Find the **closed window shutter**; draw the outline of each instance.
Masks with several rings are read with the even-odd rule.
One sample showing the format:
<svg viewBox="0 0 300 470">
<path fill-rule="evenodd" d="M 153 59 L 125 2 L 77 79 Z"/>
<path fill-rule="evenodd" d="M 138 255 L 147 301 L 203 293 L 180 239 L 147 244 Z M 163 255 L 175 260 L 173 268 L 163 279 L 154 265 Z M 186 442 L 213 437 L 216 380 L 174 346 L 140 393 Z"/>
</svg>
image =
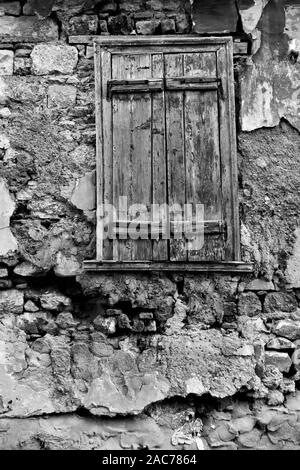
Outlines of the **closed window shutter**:
<svg viewBox="0 0 300 470">
<path fill-rule="evenodd" d="M 238 260 L 238 250 L 236 192 L 236 170 L 234 160 L 234 135 L 232 77 L 232 59 L 228 41 L 220 44 L 195 44 L 145 47 L 135 45 L 131 38 L 130 45 L 122 45 L 96 46 L 96 85 L 98 89 L 97 123 L 98 139 L 98 201 L 114 205 L 118 210 L 117 222 L 113 223 L 98 210 L 98 259 L 121 261 L 180 261 L 189 262 Z M 128 208 L 134 204 L 143 205 L 148 209 L 148 214 L 139 213 L 139 226 L 143 238 L 133 239 L 126 235 L 133 215 L 128 215 Z M 199 233 L 194 233 L 194 239 L 176 236 L 183 229 L 195 230 L 196 205 L 203 205 L 202 221 Z M 170 240 L 163 239 L 159 222 L 159 214 L 153 212 L 153 204 L 161 205 L 161 215 L 164 222 L 168 221 L 171 236 Z M 176 211 L 169 214 L 167 208 L 179 206 L 183 208 L 185 204 L 191 204 L 184 215 L 184 225 Z M 105 229 L 118 237 L 112 240 L 103 236 Z M 151 238 L 151 231 L 158 234 L 156 239 Z M 121 201 L 127 196 L 127 207 Z"/>
</svg>

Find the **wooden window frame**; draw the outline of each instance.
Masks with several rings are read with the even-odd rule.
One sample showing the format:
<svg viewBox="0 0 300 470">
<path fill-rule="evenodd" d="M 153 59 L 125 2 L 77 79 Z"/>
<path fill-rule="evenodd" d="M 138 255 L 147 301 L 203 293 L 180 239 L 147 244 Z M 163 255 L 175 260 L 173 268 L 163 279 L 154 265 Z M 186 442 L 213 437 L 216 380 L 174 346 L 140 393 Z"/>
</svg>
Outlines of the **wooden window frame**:
<svg viewBox="0 0 300 470">
<path fill-rule="evenodd" d="M 229 163 L 230 201 L 229 201 L 232 220 L 231 226 L 232 260 L 216 262 L 206 261 L 124 261 L 102 260 L 103 239 L 99 232 L 104 229 L 97 219 L 97 231 L 96 235 L 97 249 L 97 255 L 95 260 L 85 260 L 84 265 L 85 270 L 92 271 L 139 271 L 202 272 L 252 272 L 252 264 L 240 261 L 240 233 L 238 208 L 237 167 L 234 92 L 233 65 L 233 42 L 231 37 L 208 37 L 204 38 L 189 36 L 170 36 L 166 37 L 154 36 L 143 37 L 129 36 L 107 36 L 94 38 L 95 76 L 96 130 L 96 156 L 97 188 L 96 193 L 97 205 L 103 201 L 103 167 L 104 155 L 103 151 L 102 98 L 101 50 L 116 52 L 116 47 L 120 50 L 132 47 L 141 47 L 150 48 L 174 46 L 181 48 L 194 46 L 198 49 L 202 46 L 210 46 L 214 51 L 218 51 L 218 45 L 225 51 L 225 63 L 227 78 L 226 98 L 228 117 L 229 135 Z"/>
</svg>

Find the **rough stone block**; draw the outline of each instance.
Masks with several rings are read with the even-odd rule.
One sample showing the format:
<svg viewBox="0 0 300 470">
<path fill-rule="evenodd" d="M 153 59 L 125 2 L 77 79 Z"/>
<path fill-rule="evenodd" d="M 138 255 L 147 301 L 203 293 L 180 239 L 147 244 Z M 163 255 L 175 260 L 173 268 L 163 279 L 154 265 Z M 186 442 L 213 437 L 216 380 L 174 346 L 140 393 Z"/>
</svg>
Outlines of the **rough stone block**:
<svg viewBox="0 0 300 470">
<path fill-rule="evenodd" d="M 100 12 L 103 14 L 104 13 L 114 13 L 116 12 L 118 7 L 117 2 L 116 0 L 105 0 L 107 1 L 103 2 L 102 1 L 101 8 Z"/>
<path fill-rule="evenodd" d="M 296 371 L 300 371 L 300 349 L 296 349 L 293 354 L 292 357 L 292 359 L 293 365 Z"/>
<path fill-rule="evenodd" d="M 3 14 L 15 16 L 17 16 L 21 14 L 21 3 L 17 1 L 5 1 L 2 3 L 0 3 L 0 17 Z"/>
<path fill-rule="evenodd" d="M 136 29 L 138 34 L 143 35 L 153 35 L 158 27 L 160 23 L 158 20 L 156 20 L 152 19 L 154 20 L 137 21 L 136 24 Z"/>
<path fill-rule="evenodd" d="M 20 314 L 23 312 L 24 298 L 24 294 L 20 290 L 14 289 L 10 289 L 12 290 L 6 290 L 0 291 L 0 314 L 3 315 L 12 313 L 13 314 Z"/>
<path fill-rule="evenodd" d="M 291 312 L 297 310 L 298 304 L 295 295 L 291 293 L 283 292 L 273 292 L 275 293 L 270 293 L 266 295 L 264 305 L 264 312 L 273 312 L 277 311 L 286 312 Z"/>
<path fill-rule="evenodd" d="M 250 292 L 248 293 L 241 294 L 239 300 L 238 305 L 238 309 L 239 315 L 246 315 L 251 317 L 256 315 L 260 313 L 262 310 L 262 306 L 260 301 L 258 297 L 255 293 Z"/>
<path fill-rule="evenodd" d="M 68 25 L 68 34 L 73 35 L 88 35 L 92 34 L 92 35 L 97 33 L 98 25 L 98 17 L 95 15 L 80 15 L 82 16 L 78 16 L 70 18 Z"/>
<path fill-rule="evenodd" d="M 44 269 L 34 265 L 32 263 L 28 262 L 24 262 L 18 265 L 17 265 L 14 271 L 15 274 L 22 277 L 32 277 L 40 275 L 48 271 Z"/>
<path fill-rule="evenodd" d="M 71 199 L 72 204 L 79 209 L 84 211 L 91 210 L 95 209 L 96 205 L 95 180 L 95 171 L 87 173 L 82 177 L 77 180 Z"/>
<path fill-rule="evenodd" d="M 162 0 L 147 0 L 146 3 L 147 8 L 151 10 L 160 11 L 175 11 L 181 8 L 182 6 L 182 1 L 180 0 L 170 0 L 166 1 Z"/>
<path fill-rule="evenodd" d="M 6 278 L 8 275 L 8 270 L 5 268 L 0 268 L 0 278 Z"/>
<path fill-rule="evenodd" d="M 250 282 L 245 286 L 245 290 L 256 291 L 273 291 L 275 290 L 273 282 L 264 280 L 265 279 L 254 279 L 254 280 Z"/>
<path fill-rule="evenodd" d="M 56 258 L 56 263 L 54 267 L 54 271 L 57 276 L 60 277 L 69 277 L 78 275 L 81 271 L 81 266 L 76 257 L 72 255 L 68 256 L 67 256 L 60 252 L 58 252 Z"/>
<path fill-rule="evenodd" d="M 288 354 L 283 352 L 271 351 L 266 351 L 265 356 L 265 364 L 268 365 L 273 365 L 277 367 L 281 372 L 289 372 L 292 362 Z"/>
<path fill-rule="evenodd" d="M 13 73 L 13 67 L 14 55 L 13 51 L 9 50 L 0 50 L 0 75 L 12 75 Z"/>
<path fill-rule="evenodd" d="M 3 16 L 0 19 L 0 40 L 4 42 L 45 42 L 54 40 L 58 40 L 58 27 L 52 19 L 41 20 L 36 17 L 29 17 L 23 16 L 19 17 Z"/>
<path fill-rule="evenodd" d="M 14 211 L 15 207 L 15 203 L 11 196 L 9 191 L 6 185 L 4 180 L 0 178 L 0 202 L 1 200 L 0 209 L 0 256 L 5 256 L 12 252 L 17 250 L 17 242 L 11 231 L 9 227 L 10 223 L 10 218 Z"/>
<path fill-rule="evenodd" d="M 25 303 L 24 310 L 25 308 L 25 312 L 26 311 L 34 313 L 35 312 L 39 311 L 39 309 L 33 301 L 29 300 Z"/>
<path fill-rule="evenodd" d="M 96 329 L 108 335 L 113 335 L 116 331 L 116 325 L 117 321 L 114 317 L 110 317 L 104 318 L 100 315 L 95 318 L 93 323 L 94 323 Z"/>
<path fill-rule="evenodd" d="M 130 321 L 127 315 L 123 313 L 117 317 L 117 325 L 119 329 L 124 330 L 131 330 L 131 326 Z"/>
<path fill-rule="evenodd" d="M 48 44 L 46 45 L 41 44 L 35 46 L 31 54 L 33 73 L 37 75 L 44 75 L 56 73 L 68 74 L 72 74 L 78 62 L 78 53 L 77 48 L 72 46 Z"/>
<path fill-rule="evenodd" d="M 121 14 L 114 17 L 109 17 L 108 22 L 108 29 L 109 33 L 118 35 L 119 34 L 125 34 L 123 35 L 130 34 L 133 30 L 133 23 L 129 16 L 123 15 L 125 14 Z"/>
<path fill-rule="evenodd" d="M 9 108 L 5 107 L 1 109 L 0 110 L 0 118 L 7 119 L 11 116 L 11 110 L 10 112 Z"/>
<path fill-rule="evenodd" d="M 40 298 L 41 307 L 47 310 L 54 311 L 64 310 L 65 308 L 69 308 L 71 305 L 71 301 L 69 297 L 67 297 L 59 292 L 55 290 L 51 291 L 49 291 L 42 294 Z"/>
<path fill-rule="evenodd" d="M 189 32 L 191 27 L 189 18 L 187 15 L 183 14 L 179 14 L 177 15 L 176 16 L 176 24 L 177 32 L 180 34 L 188 33 Z"/>
<path fill-rule="evenodd" d="M 281 350 L 291 350 L 295 349 L 295 345 L 291 341 L 286 338 L 280 337 L 276 338 L 274 338 L 269 341 L 266 346 L 268 348 L 266 349 Z"/>
<path fill-rule="evenodd" d="M 19 75 L 27 75 L 31 73 L 31 69 L 32 63 L 31 58 L 27 57 L 15 57 L 14 64 L 14 74 Z"/>
<path fill-rule="evenodd" d="M 281 320 L 275 325 L 274 332 L 276 335 L 284 337 L 292 341 L 298 339 L 300 339 L 300 321 L 286 320 Z"/>
<path fill-rule="evenodd" d="M 176 28 L 174 19 L 166 18 L 161 21 L 161 30 L 162 34 L 170 34 L 175 33 Z"/>
<path fill-rule="evenodd" d="M 269 389 L 275 389 L 279 387 L 283 380 L 283 376 L 282 372 L 278 369 L 278 367 L 273 364 L 266 364 L 263 370 L 262 381 L 265 386 Z"/>
<path fill-rule="evenodd" d="M 142 2 L 139 0 L 119 0 L 119 3 L 118 1 L 120 11 L 130 12 L 134 12 L 142 8 Z"/>
<path fill-rule="evenodd" d="M 108 28 L 107 21 L 105 20 L 100 20 L 99 23 L 100 32 L 103 33 L 108 33 Z"/>
<path fill-rule="evenodd" d="M 43 0 L 27 0 L 24 6 L 23 7 L 23 15 L 38 15 L 38 17 L 46 18 L 46 17 L 50 15 L 53 7 L 54 10 L 54 2 L 55 4 L 60 3 L 56 0 Z M 65 5 L 70 2 L 65 1 Z"/>
<path fill-rule="evenodd" d="M 48 89 L 48 108 L 66 108 L 74 105 L 76 100 L 76 95 L 77 91 L 75 86 L 70 85 L 51 85 Z"/>
</svg>

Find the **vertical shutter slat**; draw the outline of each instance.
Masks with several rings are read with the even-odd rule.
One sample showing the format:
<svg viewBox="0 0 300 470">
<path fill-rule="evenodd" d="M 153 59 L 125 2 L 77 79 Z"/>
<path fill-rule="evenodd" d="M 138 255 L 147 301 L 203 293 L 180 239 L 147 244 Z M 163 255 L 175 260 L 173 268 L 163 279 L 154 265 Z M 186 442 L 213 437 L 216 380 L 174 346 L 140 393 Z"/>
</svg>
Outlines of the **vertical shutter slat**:
<svg viewBox="0 0 300 470">
<path fill-rule="evenodd" d="M 167 177 L 165 151 L 165 126 L 164 103 L 164 98 L 163 93 L 152 93 L 152 166 L 153 188 L 153 203 L 161 205 L 167 203 Z M 153 260 L 157 261 L 168 260 L 168 240 L 159 239 L 152 242 L 153 250 Z M 163 78 L 163 54 L 154 54 L 152 57 L 152 78 Z M 158 212 L 156 219 L 154 217 L 154 222 L 161 216 Z M 166 212 L 162 219 L 167 220 L 167 216 Z"/>
<path fill-rule="evenodd" d="M 102 126 L 103 138 L 102 148 L 103 152 L 103 163 L 101 166 L 101 174 L 98 178 L 101 176 L 103 183 L 103 204 L 111 204 L 113 200 L 113 169 L 112 146 L 112 138 L 113 134 L 112 125 L 112 103 L 107 96 L 107 83 L 111 78 L 112 73 L 111 54 L 102 52 L 101 56 L 102 86 L 102 105 L 101 122 L 105 116 L 106 125 Z M 117 246 L 115 241 L 106 238 L 103 243 L 103 259 L 107 260 L 112 259 L 117 259 Z"/>
<path fill-rule="evenodd" d="M 185 106 L 186 120 L 185 136 L 186 142 L 187 177 L 187 203 L 204 204 L 204 220 L 222 220 L 222 212 L 221 183 L 218 114 L 218 98 L 217 91 L 185 91 Z M 189 244 L 190 248 L 188 255 L 189 261 L 197 261 L 206 260 L 211 261 L 224 258 L 224 237 L 216 235 L 205 235 L 204 244 L 201 236 L 196 237 L 194 242 Z M 212 53 L 192 54 L 185 54 L 185 76 L 216 77 L 216 55 Z"/>
<path fill-rule="evenodd" d="M 182 91 L 165 91 L 166 98 L 167 152 L 168 182 L 168 200 L 169 206 L 176 204 L 183 206 L 186 198 L 185 189 L 186 178 L 185 169 L 184 134 L 183 124 L 184 112 L 184 103 Z M 165 55 L 165 61 L 164 70 L 166 78 L 183 76 L 183 54 L 170 54 Z M 187 253 L 184 239 L 171 239 L 169 243 L 170 245 L 170 260 L 183 261 L 187 260 Z M 175 213 L 172 217 L 176 220 L 177 217 Z"/>
<path fill-rule="evenodd" d="M 217 52 L 217 63 L 218 75 L 222 80 L 223 84 L 223 96 L 219 96 L 218 104 L 219 108 L 220 148 L 221 158 L 223 217 L 227 224 L 227 236 L 225 248 L 225 259 L 235 260 L 240 259 L 239 232 L 240 232 L 238 220 L 238 188 L 236 148 L 235 131 L 234 89 L 232 43 L 229 43 L 227 48 L 221 47 Z"/>
<path fill-rule="evenodd" d="M 113 97 L 113 140 L 114 190 L 114 205 L 118 206 L 119 197 L 127 196 L 127 208 L 134 204 L 144 204 L 150 207 L 151 201 L 151 101 L 150 93 L 137 93 L 133 95 L 123 93 Z M 133 79 L 150 78 L 151 74 L 150 59 L 149 55 L 136 54 L 134 55 L 114 55 L 113 60 L 113 79 Z M 148 260 L 152 258 L 152 248 L 151 240 L 132 240 L 129 236 L 126 240 L 118 240 L 118 254 L 119 260 Z M 121 211 L 120 218 L 125 219 L 127 214 Z"/>
</svg>

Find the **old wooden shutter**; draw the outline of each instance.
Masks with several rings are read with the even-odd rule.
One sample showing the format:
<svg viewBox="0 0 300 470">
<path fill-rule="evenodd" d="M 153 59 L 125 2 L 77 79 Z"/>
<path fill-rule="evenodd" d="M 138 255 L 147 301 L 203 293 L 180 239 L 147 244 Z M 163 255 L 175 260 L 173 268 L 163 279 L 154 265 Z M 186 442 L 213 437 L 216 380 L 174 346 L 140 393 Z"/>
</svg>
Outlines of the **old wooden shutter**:
<svg viewBox="0 0 300 470">
<path fill-rule="evenodd" d="M 109 203 L 119 207 L 118 220 L 113 224 L 109 224 L 102 211 L 98 210 L 97 231 L 97 260 L 121 262 L 143 261 L 156 262 L 219 262 L 239 259 L 239 247 L 237 205 L 237 195 L 232 60 L 232 44 L 230 38 L 115 38 L 110 37 L 97 41 L 95 54 L 96 76 L 97 162 L 98 168 L 97 187 L 98 204 Z M 175 235 L 180 223 L 176 223 L 176 213 L 170 217 L 171 236 L 170 241 L 159 238 L 154 240 L 144 234 L 156 229 L 155 220 L 149 220 L 149 215 L 140 215 L 143 239 L 131 239 L 125 235 L 130 221 L 125 207 L 119 205 L 121 196 L 126 196 L 128 205 L 143 204 L 151 211 L 151 204 L 204 204 L 204 245 L 200 234 L 196 234 L 194 240 L 188 242 L 185 238 L 177 239 Z M 105 230 L 118 235 L 116 240 L 102 239 Z M 192 222 L 193 214 L 185 215 L 185 222 Z"/>
</svg>

